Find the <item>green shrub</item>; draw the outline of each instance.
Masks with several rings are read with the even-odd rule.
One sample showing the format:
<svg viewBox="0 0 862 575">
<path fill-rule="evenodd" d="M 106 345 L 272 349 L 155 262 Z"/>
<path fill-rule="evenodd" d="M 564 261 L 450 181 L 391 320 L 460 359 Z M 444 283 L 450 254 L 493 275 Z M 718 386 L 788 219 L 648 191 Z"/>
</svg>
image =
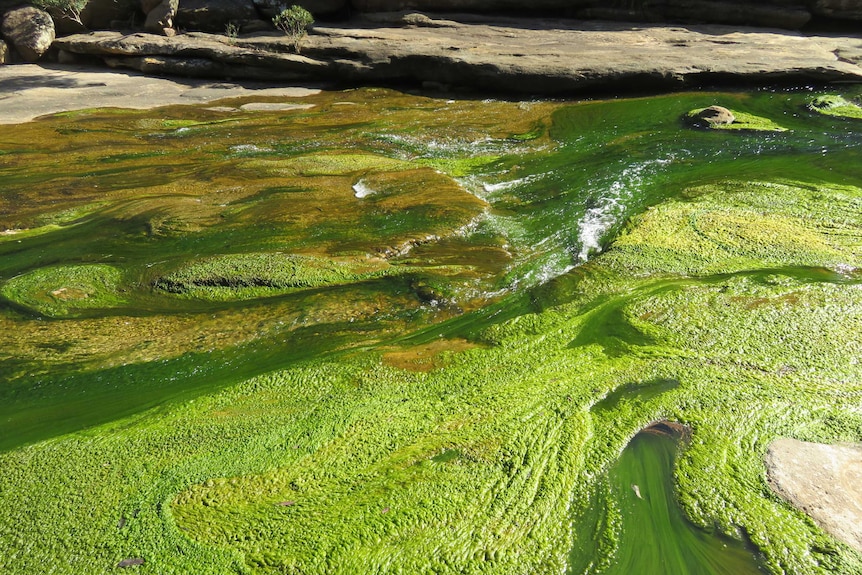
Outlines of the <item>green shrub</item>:
<svg viewBox="0 0 862 575">
<path fill-rule="evenodd" d="M 38 8 L 51 12 L 58 12 L 66 18 L 83 26 L 81 18 L 81 13 L 88 3 L 88 0 L 33 0 L 33 5 Z"/>
<path fill-rule="evenodd" d="M 305 35 L 308 27 L 314 23 L 313 15 L 298 5 L 294 5 L 283 10 L 273 18 L 273 24 L 290 38 L 294 51 L 299 54 L 301 41 Z"/>
<path fill-rule="evenodd" d="M 228 39 L 228 43 L 232 45 L 235 43 L 238 36 L 239 30 L 239 26 L 235 22 L 231 21 L 226 24 L 225 29 L 225 35 Z"/>
</svg>

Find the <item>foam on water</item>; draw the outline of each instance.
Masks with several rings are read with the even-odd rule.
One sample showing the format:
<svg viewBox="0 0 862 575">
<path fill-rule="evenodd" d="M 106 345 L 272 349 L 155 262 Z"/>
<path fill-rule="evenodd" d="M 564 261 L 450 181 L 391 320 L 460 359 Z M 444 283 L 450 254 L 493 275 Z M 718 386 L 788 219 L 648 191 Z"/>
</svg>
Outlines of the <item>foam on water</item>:
<svg viewBox="0 0 862 575">
<path fill-rule="evenodd" d="M 492 184 L 490 183 L 482 183 L 482 187 L 484 191 L 490 194 L 510 189 L 522 185 L 532 183 L 541 179 L 548 174 L 543 173 L 541 174 L 535 174 L 512 180 L 505 181 Z"/>
<path fill-rule="evenodd" d="M 235 153 L 246 154 L 271 152 L 274 151 L 270 148 L 260 147 L 254 144 L 239 144 L 230 147 L 230 150 Z"/>
<path fill-rule="evenodd" d="M 429 139 L 398 134 L 384 133 L 376 137 L 381 141 L 397 145 L 398 149 L 394 152 L 402 159 L 476 156 L 492 154 L 500 154 L 509 150 L 512 144 L 508 141 L 487 137 L 472 140 L 455 138 L 449 138 Z"/>
<path fill-rule="evenodd" d="M 580 249 L 577 256 L 578 261 L 582 263 L 587 261 L 589 257 L 602 251 L 601 243 L 608 231 L 623 220 L 626 216 L 629 204 L 649 176 L 654 175 L 657 169 L 670 163 L 674 158 L 647 161 L 632 165 L 622 170 L 619 177 L 610 184 L 600 195 L 595 205 L 589 207 L 578 223 L 578 240 L 580 244 Z"/>
<path fill-rule="evenodd" d="M 369 187 L 365 184 L 364 180 L 360 180 L 352 186 L 354 193 L 354 197 L 361 199 L 377 193 L 377 191 Z"/>
</svg>

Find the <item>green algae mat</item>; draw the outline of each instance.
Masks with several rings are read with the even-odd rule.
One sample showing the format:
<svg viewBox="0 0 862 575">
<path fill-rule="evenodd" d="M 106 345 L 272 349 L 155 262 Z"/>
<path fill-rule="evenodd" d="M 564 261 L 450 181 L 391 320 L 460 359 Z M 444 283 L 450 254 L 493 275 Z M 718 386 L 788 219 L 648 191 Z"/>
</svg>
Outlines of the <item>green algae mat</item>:
<svg viewBox="0 0 862 575">
<path fill-rule="evenodd" d="M 631 100 L 576 102 L 444 100 L 373 89 L 311 95 L 283 112 L 243 112 L 240 101 L 148 111 L 93 110 L 57 115 L 3 130 L 0 139 L 0 567 L 2 573 L 313 574 L 350 573 L 789 574 L 862 573 L 862 556 L 769 491 L 762 457 L 778 436 L 825 442 L 862 442 L 862 127 L 855 113 L 859 92 L 692 93 Z M 718 103 L 746 124 L 739 129 L 708 130 L 693 128 L 686 115 Z"/>
</svg>

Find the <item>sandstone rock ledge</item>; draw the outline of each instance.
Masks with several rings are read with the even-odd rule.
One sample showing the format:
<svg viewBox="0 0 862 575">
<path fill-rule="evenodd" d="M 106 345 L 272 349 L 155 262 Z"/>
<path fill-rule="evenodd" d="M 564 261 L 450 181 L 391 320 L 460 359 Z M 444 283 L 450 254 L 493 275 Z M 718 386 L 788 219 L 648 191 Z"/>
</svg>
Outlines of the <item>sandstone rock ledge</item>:
<svg viewBox="0 0 862 575">
<path fill-rule="evenodd" d="M 99 32 L 69 36 L 54 42 L 66 59 L 84 55 L 99 58 L 109 66 L 135 69 L 146 73 L 217 78 L 260 79 L 270 81 L 331 81 L 347 84 L 396 83 L 451 86 L 486 92 L 538 95 L 558 95 L 605 91 L 619 92 L 669 90 L 717 84 L 773 84 L 783 82 L 862 82 L 862 37 L 812 36 L 767 29 L 745 29 L 716 26 L 685 27 L 556 20 L 479 19 L 475 16 L 430 17 L 415 13 L 382 19 L 371 16 L 337 26 L 315 27 L 303 43 L 301 55 L 293 54 L 286 37 L 268 33 L 234 39 L 206 33 L 189 33 L 170 38 L 139 33 Z"/>
<path fill-rule="evenodd" d="M 770 444 L 766 457 L 767 477 L 769 485 L 776 493 L 807 514 L 837 539 L 862 552 L 862 444 L 847 444 L 829 445 L 804 442 L 792 439 L 779 439 Z"/>
</svg>

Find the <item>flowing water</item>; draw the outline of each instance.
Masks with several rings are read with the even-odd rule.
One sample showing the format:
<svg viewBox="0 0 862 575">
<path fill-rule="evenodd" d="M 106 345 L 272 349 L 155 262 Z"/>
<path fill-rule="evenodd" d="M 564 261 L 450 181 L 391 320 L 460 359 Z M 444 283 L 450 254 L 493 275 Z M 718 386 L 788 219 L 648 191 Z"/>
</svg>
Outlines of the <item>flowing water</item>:
<svg viewBox="0 0 862 575">
<path fill-rule="evenodd" d="M 592 505 L 604 508 L 591 518 L 605 520 L 609 514 L 616 514 L 622 524 L 619 546 L 620 554 L 609 560 L 598 553 L 592 553 L 587 567 L 578 564 L 587 554 L 580 548 L 573 549 L 571 573 L 629 574 L 636 573 L 660 575 L 665 573 L 686 574 L 708 573 L 732 575 L 767 573 L 762 568 L 750 543 L 698 529 L 687 520 L 676 502 L 673 487 L 672 474 L 679 438 L 667 433 L 646 430 L 637 434 L 626 447 L 598 491 Z"/>
<path fill-rule="evenodd" d="M 853 552 L 824 543 L 776 511 L 797 552 L 782 560 L 763 536 L 741 539 L 761 511 L 743 489 L 722 484 L 698 501 L 696 481 L 682 478 L 684 509 L 679 506 L 673 470 L 699 468 L 698 441 L 724 425 L 708 418 L 756 400 L 767 415 L 738 434 L 750 444 L 743 467 L 756 465 L 762 438 L 791 433 L 834 440 L 861 440 L 853 393 L 858 393 L 857 332 L 848 329 L 859 315 L 862 134 L 859 120 L 818 115 L 806 108 L 811 91 L 683 94 L 631 100 L 568 102 L 447 101 L 367 88 L 310 96 L 289 112 L 248 112 L 233 101 L 219 107 L 176 107 L 150 111 L 97 110 L 62 114 L 3 130 L 0 140 L 0 443 L 9 465 L 6 500 L 43 500 L 23 487 L 49 465 L 49 447 L 88 441 L 68 463 L 69 484 L 87 485 L 89 473 L 113 473 L 89 502 L 111 527 L 80 536 L 86 548 L 69 572 L 138 553 L 165 570 L 171 555 L 154 534 L 162 532 L 200 572 L 439 572 L 704 573 L 774 573 L 794 561 L 855 561 Z M 0 517 L 12 573 L 57 556 L 64 536 L 45 535 L 48 508 L 21 528 Z M 776 122 L 785 131 L 706 131 L 686 126 L 683 114 L 715 103 Z M 667 437 L 634 433 L 659 416 L 696 419 L 689 459 L 675 463 L 676 443 Z M 817 369 L 821 404 L 795 422 L 780 420 L 781 402 L 813 382 L 779 378 Z M 712 396 L 697 386 L 725 377 L 740 383 Z M 56 530 L 83 529 L 70 507 Z M 274 500 L 288 523 L 267 519 Z M 122 531 L 142 508 L 140 531 Z M 828 320 L 793 315 L 821 309 Z M 748 317 L 782 307 L 784 315 Z M 44 489 L 66 493 L 52 478 Z M 708 506 L 727 499 L 726 512 Z"/>
</svg>

